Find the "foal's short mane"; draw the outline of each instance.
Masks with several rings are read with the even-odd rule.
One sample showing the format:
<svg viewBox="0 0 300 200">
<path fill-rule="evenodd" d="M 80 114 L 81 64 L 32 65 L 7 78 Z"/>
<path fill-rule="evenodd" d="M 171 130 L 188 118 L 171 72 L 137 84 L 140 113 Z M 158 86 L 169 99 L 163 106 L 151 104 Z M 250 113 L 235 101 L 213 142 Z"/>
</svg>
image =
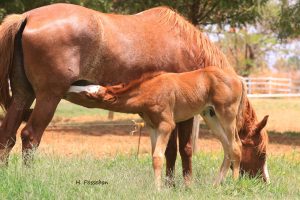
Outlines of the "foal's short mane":
<svg viewBox="0 0 300 200">
<path fill-rule="evenodd" d="M 255 112 L 246 94 L 247 94 L 247 89 L 245 83 L 243 83 L 243 92 L 241 101 L 239 111 L 237 118 L 237 123 L 238 133 L 240 137 L 250 137 L 252 136 L 248 134 L 253 134 L 253 132 L 256 127 L 257 121 L 257 117 Z M 268 143 L 268 136 L 266 131 L 263 131 L 260 137 L 259 138 L 259 143 L 257 147 L 257 148 L 260 153 L 263 153 Z"/>
<path fill-rule="evenodd" d="M 198 65 L 202 67 L 211 66 L 217 66 L 223 69 L 228 69 L 232 70 L 232 66 L 229 63 L 226 57 L 215 44 L 212 43 L 207 36 L 203 33 L 177 12 L 167 7 L 157 7 L 143 12 L 148 12 L 159 17 L 159 23 L 166 26 L 170 26 L 174 29 L 179 30 L 181 38 L 185 40 L 186 44 L 187 51 L 192 52 L 196 50 L 192 48 L 196 45 L 197 49 L 197 54 L 194 53 L 195 59 Z"/>
<path fill-rule="evenodd" d="M 162 74 L 166 72 L 160 71 L 157 72 L 152 72 L 144 73 L 140 78 L 129 81 L 131 82 L 126 83 L 122 83 L 117 85 L 111 86 L 106 86 L 108 92 L 109 92 L 115 95 L 119 95 L 129 91 L 129 90 L 133 89 L 137 87 L 142 83 L 153 78 Z"/>
</svg>

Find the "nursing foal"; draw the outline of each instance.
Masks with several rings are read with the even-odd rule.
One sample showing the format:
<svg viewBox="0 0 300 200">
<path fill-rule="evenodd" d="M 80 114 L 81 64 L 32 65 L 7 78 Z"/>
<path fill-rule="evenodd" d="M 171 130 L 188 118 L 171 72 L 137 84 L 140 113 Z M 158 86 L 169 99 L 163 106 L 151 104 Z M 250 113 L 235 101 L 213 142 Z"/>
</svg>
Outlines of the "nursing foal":
<svg viewBox="0 0 300 200">
<path fill-rule="evenodd" d="M 229 170 L 231 163 L 233 168 L 233 178 L 238 179 L 242 152 L 241 148 L 242 145 L 238 135 L 242 118 L 241 100 L 245 94 L 243 83 L 239 77 L 231 71 L 225 72 L 219 68 L 211 66 L 206 68 L 190 72 L 180 73 L 150 73 L 143 76 L 139 79 L 129 82 L 131 83 L 105 87 L 99 86 L 95 86 L 93 91 L 84 87 L 72 87 L 68 92 L 78 93 L 85 98 L 89 98 L 94 108 L 96 104 L 101 108 L 105 108 L 113 111 L 131 113 L 138 113 L 145 121 L 151 130 L 152 156 L 156 187 L 161 188 L 161 175 L 163 163 L 163 158 L 169 139 L 171 133 L 175 127 L 175 123 L 186 120 L 197 114 L 201 114 L 206 123 L 213 133 L 218 137 L 222 144 L 224 152 L 224 159 L 218 175 L 215 181 L 216 185 L 220 184 Z"/>
</svg>

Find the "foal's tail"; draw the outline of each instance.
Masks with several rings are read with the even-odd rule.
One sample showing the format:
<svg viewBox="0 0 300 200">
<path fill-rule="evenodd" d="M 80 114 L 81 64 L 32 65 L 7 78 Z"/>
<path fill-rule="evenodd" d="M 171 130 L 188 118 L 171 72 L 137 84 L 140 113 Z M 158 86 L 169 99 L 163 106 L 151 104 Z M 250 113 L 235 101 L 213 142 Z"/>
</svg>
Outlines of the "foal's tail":
<svg viewBox="0 0 300 200">
<path fill-rule="evenodd" d="M 6 17 L 0 27 L 0 105 L 6 112 L 7 110 L 11 100 L 11 96 L 9 90 L 9 76 L 12 68 L 15 44 L 15 38 L 18 33 L 18 32 L 22 32 L 25 26 L 26 22 L 26 16 L 22 15 L 18 15 L 14 14 L 15 15 L 10 15 Z"/>
</svg>

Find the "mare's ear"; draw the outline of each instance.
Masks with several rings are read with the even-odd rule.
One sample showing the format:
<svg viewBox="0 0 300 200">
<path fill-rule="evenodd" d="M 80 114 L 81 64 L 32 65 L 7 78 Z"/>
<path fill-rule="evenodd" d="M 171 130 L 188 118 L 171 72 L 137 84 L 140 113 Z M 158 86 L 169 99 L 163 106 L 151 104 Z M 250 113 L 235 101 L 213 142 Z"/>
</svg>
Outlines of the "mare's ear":
<svg viewBox="0 0 300 200">
<path fill-rule="evenodd" d="M 257 124 L 255 129 L 255 133 L 260 133 L 261 130 L 266 126 L 268 119 L 269 115 L 267 115 L 261 120 L 263 121 L 261 121 Z"/>
</svg>

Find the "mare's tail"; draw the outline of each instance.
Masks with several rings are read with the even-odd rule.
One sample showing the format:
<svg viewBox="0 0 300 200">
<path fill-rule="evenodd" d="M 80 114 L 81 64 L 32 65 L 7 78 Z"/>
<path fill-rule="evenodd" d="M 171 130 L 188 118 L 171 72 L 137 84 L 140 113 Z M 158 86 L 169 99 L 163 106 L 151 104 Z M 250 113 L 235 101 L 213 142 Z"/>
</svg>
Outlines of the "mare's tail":
<svg viewBox="0 0 300 200">
<path fill-rule="evenodd" d="M 0 105 L 6 112 L 8 108 L 11 100 L 11 96 L 9 90 L 9 75 L 12 68 L 13 62 L 14 51 L 15 43 L 15 38 L 19 31 L 20 30 L 24 28 L 26 23 L 26 16 L 22 15 L 17 15 L 13 14 L 15 15 L 10 15 L 6 17 L 0 27 Z"/>
</svg>

